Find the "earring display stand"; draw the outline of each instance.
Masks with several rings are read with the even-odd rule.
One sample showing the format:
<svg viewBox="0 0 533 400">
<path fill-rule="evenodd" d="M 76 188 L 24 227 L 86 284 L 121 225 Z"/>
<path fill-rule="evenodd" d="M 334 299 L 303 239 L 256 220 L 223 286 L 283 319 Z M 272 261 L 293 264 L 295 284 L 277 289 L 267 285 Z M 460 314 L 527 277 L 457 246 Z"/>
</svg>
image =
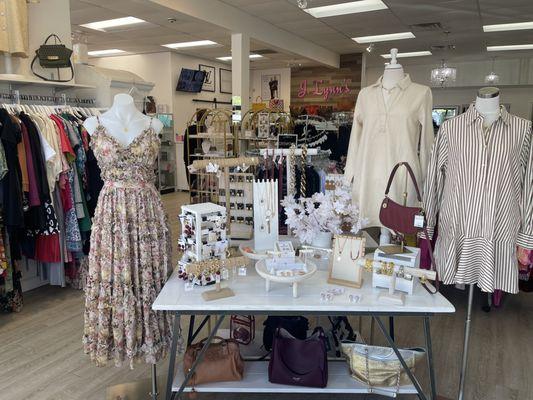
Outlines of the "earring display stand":
<svg viewBox="0 0 533 400">
<path fill-rule="evenodd" d="M 263 180 L 259 181 L 254 181 L 253 187 L 254 209 L 254 246 L 255 250 L 274 250 L 275 244 L 278 240 L 279 234 L 278 228 L 279 224 L 278 195 L 278 182 L 275 180 Z"/>
</svg>

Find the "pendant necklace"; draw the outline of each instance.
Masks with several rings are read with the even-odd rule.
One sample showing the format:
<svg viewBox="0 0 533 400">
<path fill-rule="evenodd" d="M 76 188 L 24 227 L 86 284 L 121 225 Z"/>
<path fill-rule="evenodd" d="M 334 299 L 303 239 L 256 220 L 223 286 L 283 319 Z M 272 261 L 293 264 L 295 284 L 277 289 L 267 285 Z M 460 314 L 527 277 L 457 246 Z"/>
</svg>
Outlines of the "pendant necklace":
<svg viewBox="0 0 533 400">
<path fill-rule="evenodd" d="M 342 259 L 342 255 L 345 247 L 348 241 L 348 237 L 345 237 L 344 245 L 343 243 L 342 246 L 339 239 L 339 255 L 337 257 L 337 261 L 339 261 L 339 263 Z"/>
</svg>

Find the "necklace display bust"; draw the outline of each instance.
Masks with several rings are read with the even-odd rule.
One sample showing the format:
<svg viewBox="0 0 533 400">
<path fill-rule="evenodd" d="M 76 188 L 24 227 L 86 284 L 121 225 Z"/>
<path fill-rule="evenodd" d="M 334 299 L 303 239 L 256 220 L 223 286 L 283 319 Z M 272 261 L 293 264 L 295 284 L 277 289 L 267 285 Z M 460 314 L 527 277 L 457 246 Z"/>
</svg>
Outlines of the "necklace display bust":
<svg viewBox="0 0 533 400">
<path fill-rule="evenodd" d="M 114 102 L 108 111 L 104 112 L 99 118 L 91 117 L 84 122 L 84 126 L 91 136 L 98 127 L 99 123 L 105 127 L 108 135 L 112 136 L 120 143 L 127 147 L 137 136 L 150 127 L 150 123 L 156 133 L 159 133 L 163 127 L 163 123 L 156 118 L 152 118 L 141 113 L 135 106 L 134 100 L 129 94 L 117 94 L 114 98 Z"/>
</svg>

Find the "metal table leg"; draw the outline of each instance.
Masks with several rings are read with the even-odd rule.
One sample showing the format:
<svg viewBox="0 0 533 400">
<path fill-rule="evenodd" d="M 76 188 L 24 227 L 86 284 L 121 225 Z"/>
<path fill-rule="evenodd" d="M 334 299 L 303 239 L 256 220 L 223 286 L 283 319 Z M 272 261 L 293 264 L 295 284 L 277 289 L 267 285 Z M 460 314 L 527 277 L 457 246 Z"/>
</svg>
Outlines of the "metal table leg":
<svg viewBox="0 0 533 400">
<path fill-rule="evenodd" d="M 170 356 L 169 359 L 169 365 L 167 377 L 167 382 L 165 400 L 172 400 L 172 385 L 174 377 L 175 362 L 176 360 L 177 345 L 180 333 L 180 316 L 176 311 L 174 318 L 173 333 Z"/>
<path fill-rule="evenodd" d="M 156 364 L 152 364 L 151 367 L 151 393 L 150 391 L 151 400 L 158 400 L 158 394 L 159 396 L 158 390 L 157 383 Z"/>
<path fill-rule="evenodd" d="M 432 345 L 430 327 L 430 318 L 426 316 L 424 319 L 424 332 L 425 336 L 427 357 L 429 374 L 431 394 L 431 400 L 437 400 L 436 386 L 436 382 L 435 378 L 433 358 Z"/>
<path fill-rule="evenodd" d="M 393 340 L 395 339 L 394 328 L 394 317 L 389 317 L 389 331 L 390 335 Z"/>
<path fill-rule="evenodd" d="M 384 324 L 380 318 L 376 316 L 371 317 L 376 321 L 382 333 L 385 337 L 389 343 L 389 344 L 395 353 L 402 366 L 404 370 L 415 387 L 416 391 L 417 389 L 418 397 L 422 400 L 428 400 L 420 384 L 409 368 L 401 354 L 396 344 L 392 338 L 389 334 Z"/>
<path fill-rule="evenodd" d="M 464 345 L 463 350 L 462 365 L 461 369 L 459 389 L 458 400 L 464 400 L 464 391 L 466 378 L 466 374 L 468 358 L 469 345 L 470 333 L 471 319 L 472 309 L 474 290 L 474 286 L 472 283 L 469 288 L 468 303 L 467 314 L 465 324 Z"/>
<path fill-rule="evenodd" d="M 191 344 L 193 339 L 192 340 L 194 326 L 195 322 L 195 315 L 192 315 L 190 316 L 188 333 L 187 342 L 187 347 Z"/>
<path fill-rule="evenodd" d="M 217 332 L 225 317 L 224 315 L 220 315 L 203 346 L 201 350 L 198 354 L 196 358 L 186 376 L 179 389 L 175 394 L 176 398 L 180 399 L 179 398 L 183 392 L 195 371 L 197 367 L 201 362 L 206 351 L 213 339 Z"/>
</svg>

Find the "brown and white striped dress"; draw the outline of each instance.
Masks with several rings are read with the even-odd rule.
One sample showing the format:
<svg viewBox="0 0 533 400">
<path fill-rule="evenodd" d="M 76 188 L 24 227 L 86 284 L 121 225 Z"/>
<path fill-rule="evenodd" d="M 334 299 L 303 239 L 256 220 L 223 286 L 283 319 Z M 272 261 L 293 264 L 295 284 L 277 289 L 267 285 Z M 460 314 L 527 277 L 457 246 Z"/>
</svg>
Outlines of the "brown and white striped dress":
<svg viewBox="0 0 533 400">
<path fill-rule="evenodd" d="M 533 151 L 531 122 L 508 113 L 503 106 L 498 120 L 488 129 L 483 129 L 483 117 L 472 105 L 467 112 L 445 122 L 440 129 L 432 151 L 424 193 L 428 227 L 432 230 L 435 226 L 438 213 L 439 235 L 435 248 L 435 258 L 440 279 L 446 284 L 462 283 L 467 284 L 477 284 L 483 291 L 492 292 L 497 289 L 512 293 L 518 292 L 518 272 L 516 250 L 517 245 L 533 249 Z"/>
</svg>

